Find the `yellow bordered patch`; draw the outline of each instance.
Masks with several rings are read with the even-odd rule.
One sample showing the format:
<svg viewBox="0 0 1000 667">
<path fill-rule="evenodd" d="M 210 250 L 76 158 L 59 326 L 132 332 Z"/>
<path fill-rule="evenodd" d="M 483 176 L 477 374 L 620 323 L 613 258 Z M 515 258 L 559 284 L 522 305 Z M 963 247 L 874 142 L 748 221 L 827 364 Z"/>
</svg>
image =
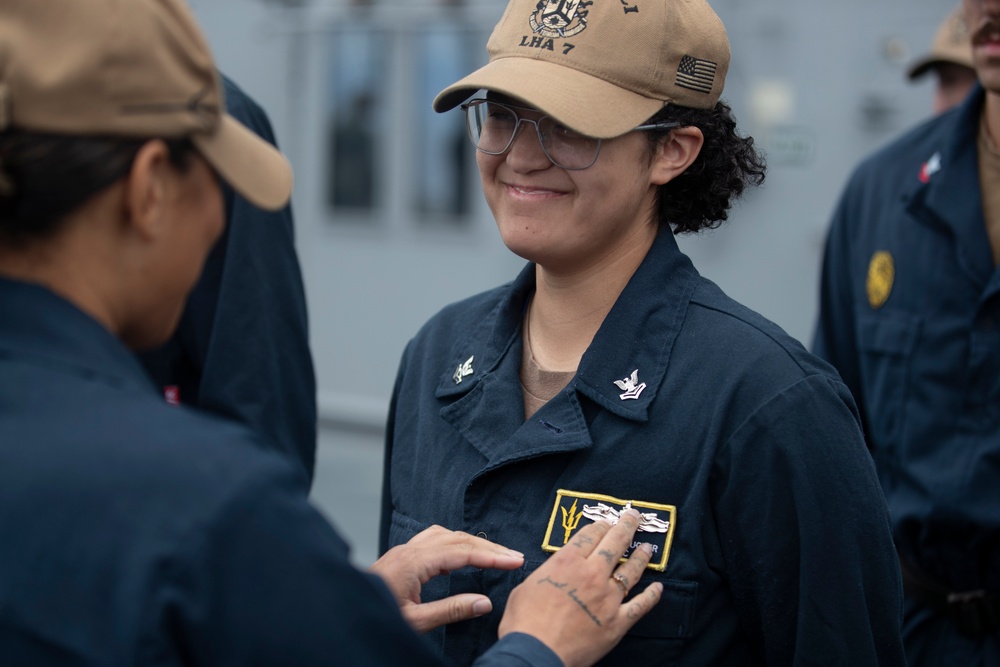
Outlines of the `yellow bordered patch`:
<svg viewBox="0 0 1000 667">
<path fill-rule="evenodd" d="M 676 507 L 637 500 L 624 500 L 605 495 L 558 489 L 555 501 L 542 545 L 542 549 L 547 552 L 556 552 L 564 546 L 578 529 L 593 521 L 608 517 L 615 518 L 629 506 L 643 514 L 643 520 L 630 546 L 622 556 L 623 561 L 640 543 L 647 542 L 653 546 L 653 553 L 648 568 L 663 572 L 666 568 L 676 523 Z"/>
</svg>

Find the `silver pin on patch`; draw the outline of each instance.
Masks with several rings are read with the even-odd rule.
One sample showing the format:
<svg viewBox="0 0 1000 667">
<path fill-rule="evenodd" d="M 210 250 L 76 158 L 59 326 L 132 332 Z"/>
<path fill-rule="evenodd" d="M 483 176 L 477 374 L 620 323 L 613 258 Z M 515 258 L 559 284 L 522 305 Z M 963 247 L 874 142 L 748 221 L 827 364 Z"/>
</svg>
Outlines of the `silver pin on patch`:
<svg viewBox="0 0 1000 667">
<path fill-rule="evenodd" d="M 638 384 L 638 368 L 631 373 L 631 376 L 622 380 L 615 380 L 614 383 L 625 392 L 619 395 L 621 400 L 637 399 L 646 387 L 646 383 Z"/>
<path fill-rule="evenodd" d="M 614 525 L 619 521 L 621 513 L 633 507 L 630 500 L 621 511 L 616 510 L 608 505 L 600 502 L 595 506 L 587 505 L 583 507 L 582 516 L 595 522 L 600 521 L 606 521 Z M 645 513 L 640 512 L 640 524 L 638 528 L 638 532 L 667 533 L 670 527 L 669 521 L 660 519 L 655 512 Z"/>
<path fill-rule="evenodd" d="M 475 370 L 471 367 L 474 360 L 474 355 L 462 364 L 459 364 L 453 375 L 453 379 L 456 384 L 460 384 L 464 378 L 473 374 Z"/>
</svg>

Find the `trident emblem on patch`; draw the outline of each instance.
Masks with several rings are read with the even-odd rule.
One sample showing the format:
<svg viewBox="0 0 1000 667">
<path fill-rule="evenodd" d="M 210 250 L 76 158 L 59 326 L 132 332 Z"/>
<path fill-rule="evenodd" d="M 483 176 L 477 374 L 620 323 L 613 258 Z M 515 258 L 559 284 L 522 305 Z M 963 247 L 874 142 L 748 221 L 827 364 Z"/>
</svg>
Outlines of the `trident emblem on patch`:
<svg viewBox="0 0 1000 667">
<path fill-rule="evenodd" d="M 560 507 L 563 516 L 562 525 L 565 531 L 563 543 L 567 544 L 572 533 L 578 526 L 581 518 L 584 516 L 583 513 L 577 513 L 577 500 L 575 499 L 568 513 L 565 507 Z"/>
</svg>

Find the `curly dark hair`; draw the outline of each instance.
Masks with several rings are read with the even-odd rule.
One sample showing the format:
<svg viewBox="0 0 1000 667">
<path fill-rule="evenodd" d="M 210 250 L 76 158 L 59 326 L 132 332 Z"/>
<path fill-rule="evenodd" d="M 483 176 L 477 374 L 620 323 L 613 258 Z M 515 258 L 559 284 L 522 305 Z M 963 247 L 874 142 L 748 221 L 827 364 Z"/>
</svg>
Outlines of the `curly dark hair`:
<svg viewBox="0 0 1000 667">
<path fill-rule="evenodd" d="M 51 236 L 59 229 L 64 218 L 83 203 L 127 174 L 138 151 L 149 139 L 114 137 L 84 137 L 11 130 L 0 133 L 0 244 L 16 246 Z M 173 166 L 182 171 L 190 167 L 190 154 L 195 150 L 189 139 L 165 139 Z"/>
<path fill-rule="evenodd" d="M 651 123 L 670 121 L 700 128 L 704 136 L 704 144 L 698 157 L 684 173 L 658 189 L 657 198 L 657 217 L 659 225 L 668 225 L 678 234 L 697 232 L 718 227 L 726 220 L 733 201 L 741 196 L 748 185 L 760 185 L 765 179 L 766 164 L 762 155 L 757 152 L 753 138 L 739 136 L 731 108 L 720 100 L 712 109 L 698 109 L 676 106 L 667 106 L 646 122 Z M 651 155 L 670 130 L 649 130 L 648 134 Z"/>
</svg>

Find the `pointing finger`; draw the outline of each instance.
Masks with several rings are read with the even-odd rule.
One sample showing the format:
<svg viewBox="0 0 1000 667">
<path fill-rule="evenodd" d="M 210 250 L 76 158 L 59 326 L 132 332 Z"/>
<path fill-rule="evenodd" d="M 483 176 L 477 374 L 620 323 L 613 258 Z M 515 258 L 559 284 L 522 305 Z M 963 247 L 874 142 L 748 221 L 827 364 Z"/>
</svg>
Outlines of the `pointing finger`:
<svg viewBox="0 0 1000 667">
<path fill-rule="evenodd" d="M 604 521 L 599 521 L 586 526 L 575 533 L 568 544 L 555 554 L 561 559 L 572 557 L 589 557 L 597 546 L 604 538 L 611 529 L 611 525 Z"/>
<path fill-rule="evenodd" d="M 638 527 L 641 517 L 635 509 L 629 509 L 622 513 L 615 526 L 611 527 L 601 541 L 595 552 L 595 556 L 603 558 L 607 562 L 609 576 L 621 557 L 627 550 Z"/>
</svg>

